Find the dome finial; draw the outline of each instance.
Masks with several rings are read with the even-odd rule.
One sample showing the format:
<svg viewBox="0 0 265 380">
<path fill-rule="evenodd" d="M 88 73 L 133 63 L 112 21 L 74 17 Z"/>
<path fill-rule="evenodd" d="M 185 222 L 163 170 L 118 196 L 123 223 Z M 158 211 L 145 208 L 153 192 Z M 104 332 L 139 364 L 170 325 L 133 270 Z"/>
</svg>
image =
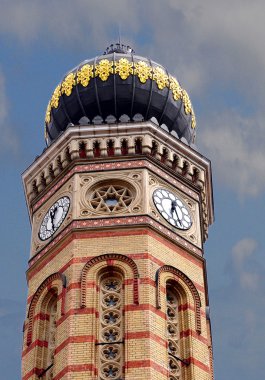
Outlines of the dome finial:
<svg viewBox="0 0 265 380">
<path fill-rule="evenodd" d="M 118 28 L 119 39 L 119 43 L 121 46 L 121 37 L 120 26 L 120 24 Z"/>
<path fill-rule="evenodd" d="M 116 52 L 116 53 L 127 54 L 135 54 L 135 51 L 129 45 L 125 45 L 121 43 L 121 37 L 120 24 L 118 27 L 118 41 L 116 44 L 112 44 L 107 47 L 103 54 L 105 55 L 110 54 Z"/>
<path fill-rule="evenodd" d="M 118 43 L 109 45 L 106 49 L 103 54 L 104 55 L 110 54 L 116 52 L 116 53 L 129 54 L 135 54 L 134 48 L 133 50 L 129 45 L 125 45 L 120 42 L 120 35 L 119 37 L 119 41 Z"/>
</svg>

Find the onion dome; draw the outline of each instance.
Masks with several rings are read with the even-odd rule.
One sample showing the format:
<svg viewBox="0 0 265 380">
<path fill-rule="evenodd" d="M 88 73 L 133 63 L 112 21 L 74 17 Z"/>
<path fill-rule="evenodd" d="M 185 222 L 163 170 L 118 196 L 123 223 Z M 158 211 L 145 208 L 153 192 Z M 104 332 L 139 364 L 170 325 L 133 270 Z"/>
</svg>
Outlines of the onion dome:
<svg viewBox="0 0 265 380">
<path fill-rule="evenodd" d="M 49 146 L 69 125 L 84 125 L 105 123 L 145 121 L 151 119 L 180 139 L 184 137 L 189 144 L 194 143 L 196 122 L 193 110 L 188 94 L 180 85 L 177 79 L 169 73 L 164 67 L 149 59 L 136 55 L 131 47 L 117 44 L 107 48 L 103 55 L 83 62 L 67 74 L 55 89 L 47 107 L 45 122 L 46 141 Z"/>
</svg>

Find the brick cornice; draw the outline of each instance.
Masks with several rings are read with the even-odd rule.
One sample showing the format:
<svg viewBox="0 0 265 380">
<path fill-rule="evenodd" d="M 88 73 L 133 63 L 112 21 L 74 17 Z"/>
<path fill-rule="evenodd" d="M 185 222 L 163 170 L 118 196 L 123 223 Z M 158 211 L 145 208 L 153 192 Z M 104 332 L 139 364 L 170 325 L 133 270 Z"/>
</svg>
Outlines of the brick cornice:
<svg viewBox="0 0 265 380">
<path fill-rule="evenodd" d="M 79 226 L 73 222 L 55 239 L 47 246 L 29 260 L 29 268 L 27 271 L 27 279 L 30 280 L 32 270 L 38 265 L 38 270 L 45 265 L 63 249 L 75 240 L 82 239 L 92 239 L 100 237 L 110 237 L 148 235 L 166 245 L 171 249 L 175 251 L 179 254 L 193 262 L 197 266 L 202 267 L 204 260 L 202 256 L 202 252 L 200 250 L 196 251 L 196 249 L 192 244 L 189 248 L 189 244 L 185 241 L 183 247 L 176 245 L 180 240 L 180 236 L 175 236 L 175 240 L 168 238 L 170 233 L 165 236 L 160 235 L 162 228 L 157 231 L 152 229 L 150 225 L 144 227 L 138 224 L 134 225 L 132 224 L 127 225 L 119 222 L 110 230 L 109 225 L 109 219 L 105 219 L 108 225 L 106 229 L 100 231 L 99 228 L 102 227 L 97 219 L 97 228 L 84 231 L 84 225 L 85 221 L 80 221 Z M 130 229 L 132 225 L 133 225 L 134 229 Z M 118 226 L 120 230 L 116 230 Z M 189 253 L 185 251 L 189 249 Z M 128 217 L 130 220 L 132 217 Z M 121 218 L 122 220 L 127 218 Z"/>
<path fill-rule="evenodd" d="M 194 199 L 199 200 L 199 191 L 191 182 L 188 188 L 183 180 L 181 176 L 174 172 L 170 173 L 165 165 L 160 166 L 162 162 L 159 162 L 159 167 L 152 157 L 147 156 L 145 157 L 137 158 L 127 157 L 119 160 L 105 162 L 92 162 L 81 163 L 77 164 L 70 169 L 53 187 L 34 204 L 33 209 L 34 212 L 44 203 L 57 191 L 62 187 L 64 183 L 70 179 L 74 174 L 78 173 L 95 172 L 99 171 L 128 170 L 137 169 L 141 168 L 146 169 L 157 175 L 188 195 L 193 197 Z"/>
</svg>

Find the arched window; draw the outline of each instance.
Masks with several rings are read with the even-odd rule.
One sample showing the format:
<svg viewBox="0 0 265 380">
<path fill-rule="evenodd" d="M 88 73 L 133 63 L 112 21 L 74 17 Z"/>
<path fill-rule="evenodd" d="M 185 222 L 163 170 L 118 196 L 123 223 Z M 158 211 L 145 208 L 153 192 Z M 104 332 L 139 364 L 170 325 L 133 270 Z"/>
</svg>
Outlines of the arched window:
<svg viewBox="0 0 265 380">
<path fill-rule="evenodd" d="M 65 307 L 66 279 L 65 275 L 59 272 L 56 272 L 47 277 L 41 284 L 33 295 L 29 306 L 28 315 L 26 335 L 26 341 L 27 349 L 31 352 L 32 358 L 32 364 L 34 364 L 34 373 L 36 374 L 36 378 L 41 379 L 50 380 L 54 378 L 54 374 L 56 361 L 55 355 L 57 342 L 56 343 L 57 327 L 57 322 L 60 317 L 64 315 Z"/>
<path fill-rule="evenodd" d="M 54 375 L 54 360 L 56 344 L 56 334 L 57 308 L 57 294 L 54 294 L 54 292 L 49 292 L 44 299 L 41 306 L 41 313 L 43 316 L 44 321 L 40 321 L 38 330 L 41 338 L 41 332 L 43 335 L 42 339 L 45 343 L 43 348 L 39 348 L 39 351 L 42 349 L 42 353 L 38 352 L 37 357 L 41 357 L 41 370 L 39 375 L 39 379 L 52 380 Z"/>
<path fill-rule="evenodd" d="M 182 355 L 181 351 L 180 342 L 180 324 L 179 305 L 179 301 L 178 296 L 175 289 L 172 285 L 168 285 L 166 289 L 166 309 L 167 329 L 168 351 L 168 358 L 169 380 L 182 380 L 181 369 L 181 362 L 180 360 Z"/>
<path fill-rule="evenodd" d="M 53 297 L 50 302 L 49 307 L 48 305 L 49 317 L 49 322 L 47 330 L 47 337 L 46 337 L 48 345 L 47 348 L 46 363 L 45 368 L 48 369 L 46 373 L 45 379 L 49 380 L 53 379 L 53 373 L 54 357 L 56 345 L 56 331 L 57 309 L 57 297 Z"/>
<path fill-rule="evenodd" d="M 99 326 L 97 347 L 98 367 L 98 380 L 105 380 L 110 379 L 115 380 L 120 380 L 123 378 L 124 366 L 124 323 L 123 318 L 124 300 L 123 277 L 120 273 L 113 271 L 106 273 L 105 271 L 99 278 Z"/>
<path fill-rule="evenodd" d="M 157 295 L 157 307 L 165 312 L 165 338 L 167 342 L 167 350 L 168 380 L 185 380 L 194 378 L 193 373 L 194 367 L 192 363 L 194 344 L 193 338 L 194 334 L 201 335 L 201 300 L 197 289 L 194 284 L 183 272 L 176 268 L 168 265 L 159 268 L 156 273 Z"/>
</svg>

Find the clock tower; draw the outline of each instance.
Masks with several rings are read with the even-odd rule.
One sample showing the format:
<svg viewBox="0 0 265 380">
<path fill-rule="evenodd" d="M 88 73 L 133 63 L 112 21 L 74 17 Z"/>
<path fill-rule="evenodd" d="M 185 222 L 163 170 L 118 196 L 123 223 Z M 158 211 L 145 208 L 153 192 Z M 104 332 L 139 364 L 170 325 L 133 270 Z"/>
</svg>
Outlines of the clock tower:
<svg viewBox="0 0 265 380">
<path fill-rule="evenodd" d="M 103 55 L 83 62 L 66 74 L 55 89 L 48 104 L 45 120 L 46 149 L 23 174 L 24 189 L 32 227 L 31 251 L 27 273 L 28 296 L 22 355 L 22 380 L 50 379 L 105 380 L 213 380 L 212 347 L 206 269 L 203 246 L 208 234 L 208 227 L 213 221 L 213 203 L 210 161 L 199 153 L 194 145 L 196 125 L 194 112 L 188 95 L 177 79 L 158 63 L 135 54 L 129 46 L 118 44 L 109 46 Z"/>
</svg>

